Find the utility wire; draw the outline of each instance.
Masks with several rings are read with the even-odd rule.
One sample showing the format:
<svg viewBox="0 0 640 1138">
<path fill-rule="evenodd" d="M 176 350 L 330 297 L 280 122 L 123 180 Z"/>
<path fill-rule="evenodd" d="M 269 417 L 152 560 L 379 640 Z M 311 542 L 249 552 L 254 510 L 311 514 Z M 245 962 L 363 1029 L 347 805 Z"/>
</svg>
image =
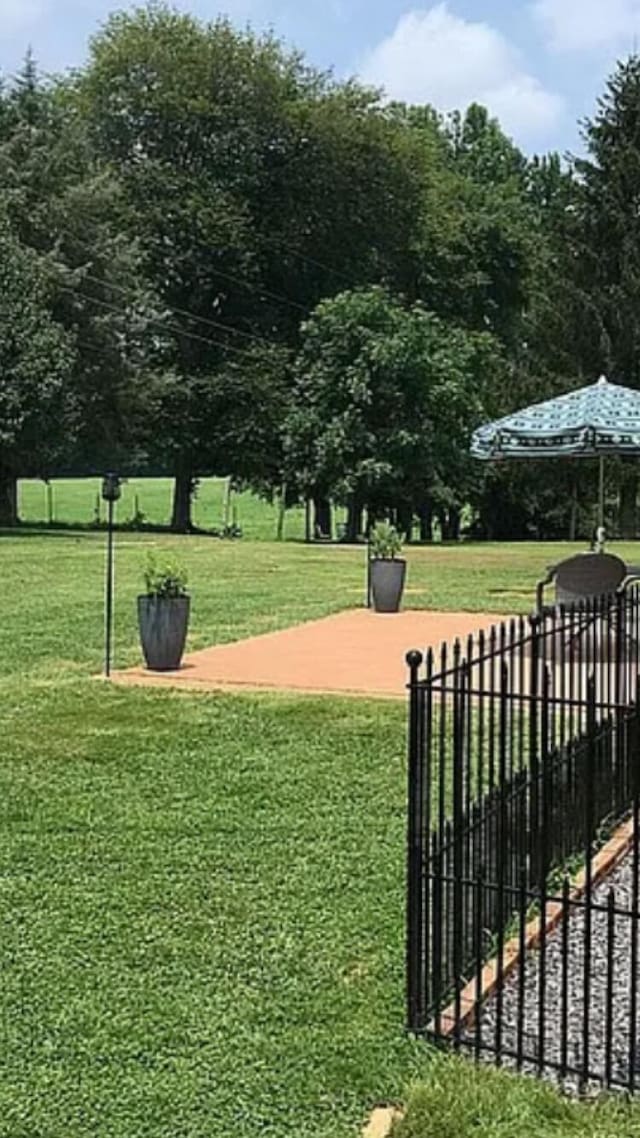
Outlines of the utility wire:
<svg viewBox="0 0 640 1138">
<path fill-rule="evenodd" d="M 193 332 L 188 332 L 178 326 L 172 325 L 160 320 L 151 318 L 146 321 L 150 326 L 155 326 L 166 332 L 173 332 L 187 339 L 231 352 L 243 358 L 247 358 L 250 354 L 248 349 L 241 349 L 210 337 L 205 337 Z M 128 311 L 125 307 L 116 305 L 85 293 L 79 289 L 68 286 L 62 286 L 61 291 L 82 299 L 87 302 L 121 315 L 127 315 Z M 270 344 L 265 339 L 264 344 Z"/>
<path fill-rule="evenodd" d="M 187 318 L 218 330 L 224 331 L 264 344 L 271 344 L 266 338 L 257 334 L 242 330 L 213 319 L 197 316 L 186 310 L 175 306 L 163 305 L 171 313 L 187 317 Z M 118 292 L 127 296 L 131 296 L 131 290 L 123 286 L 85 272 L 83 275 L 83 279 Z"/>
<path fill-rule="evenodd" d="M 276 238 L 271 238 L 262 236 L 262 240 L 266 243 L 287 252 L 292 256 L 317 268 L 321 269 L 346 283 L 351 287 L 353 283 L 352 280 L 340 271 L 316 259 L 301 253 Z"/>
<path fill-rule="evenodd" d="M 268 297 L 291 307 L 296 310 L 307 314 L 309 310 L 306 306 L 272 290 L 255 285 L 235 275 L 209 265 L 208 271 L 213 275 L 238 285 L 264 301 L 264 297 Z M 85 248 L 89 251 L 91 246 L 69 230 L 57 226 L 57 232 Z M 193 320 L 206 322 L 205 318 L 189 314 Z"/>
</svg>

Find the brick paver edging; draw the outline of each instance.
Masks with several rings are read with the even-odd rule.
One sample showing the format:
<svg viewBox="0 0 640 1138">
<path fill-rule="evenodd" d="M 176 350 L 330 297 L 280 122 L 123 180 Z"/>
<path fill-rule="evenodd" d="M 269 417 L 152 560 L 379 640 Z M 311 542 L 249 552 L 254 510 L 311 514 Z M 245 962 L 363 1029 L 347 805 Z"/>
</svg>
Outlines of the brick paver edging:
<svg viewBox="0 0 640 1138">
<path fill-rule="evenodd" d="M 611 873 L 630 848 L 633 838 L 633 822 L 627 821 L 620 826 L 605 845 L 592 860 L 592 882 L 594 886 Z M 441 1014 L 437 1035 L 445 1038 L 453 1034 L 457 1022 L 460 1028 L 472 1025 L 477 999 L 477 982 L 475 978 L 465 986 L 460 995 L 460 1016 L 456 1022 L 456 1002 L 450 1004 Z M 484 1003 L 494 992 L 498 986 L 499 972 L 496 956 L 483 967 L 480 986 L 480 1002 Z M 504 981 L 517 966 L 520 958 L 520 937 L 515 935 L 503 948 L 502 977 Z M 535 917 L 528 924 L 525 930 L 524 945 L 526 953 L 538 947 L 542 936 L 542 923 L 540 917 Z M 554 902 L 547 906 L 544 928 L 548 936 L 558 925 L 562 917 L 562 903 Z M 576 879 L 570 894 L 570 901 L 577 901 L 583 896 L 586 885 L 586 871 L 582 870 Z M 435 1031 L 435 1020 L 428 1027 L 429 1032 Z"/>
</svg>

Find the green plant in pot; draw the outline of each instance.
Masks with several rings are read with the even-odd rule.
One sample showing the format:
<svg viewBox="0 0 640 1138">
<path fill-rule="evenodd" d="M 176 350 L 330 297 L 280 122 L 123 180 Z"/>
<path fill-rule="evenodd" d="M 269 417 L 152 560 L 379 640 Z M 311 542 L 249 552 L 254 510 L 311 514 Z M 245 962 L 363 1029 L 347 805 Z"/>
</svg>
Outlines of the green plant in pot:
<svg viewBox="0 0 640 1138">
<path fill-rule="evenodd" d="M 398 556 L 403 546 L 396 528 L 385 521 L 375 524 L 370 536 L 370 580 L 373 605 L 376 612 L 387 613 L 399 612 L 406 576 L 406 561 Z"/>
<path fill-rule="evenodd" d="M 175 670 L 180 666 L 185 647 L 190 611 L 190 598 L 187 592 L 187 576 L 183 569 L 170 561 L 159 561 L 154 554 L 150 554 L 144 574 L 146 592 L 138 597 L 138 620 L 143 653 L 148 668 L 157 671 Z"/>
</svg>

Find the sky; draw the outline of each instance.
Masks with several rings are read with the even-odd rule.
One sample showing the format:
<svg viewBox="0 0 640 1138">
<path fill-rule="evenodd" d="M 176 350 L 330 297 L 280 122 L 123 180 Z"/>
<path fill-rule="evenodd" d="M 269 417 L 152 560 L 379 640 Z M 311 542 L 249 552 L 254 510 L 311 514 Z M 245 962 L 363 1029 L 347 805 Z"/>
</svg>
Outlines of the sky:
<svg viewBox="0 0 640 1138">
<path fill-rule="evenodd" d="M 528 152 L 580 150 L 578 122 L 594 112 L 596 101 L 615 62 L 640 46 L 640 0 L 442 0 L 422 3 L 405 0 L 220 0 L 176 0 L 173 6 L 208 20 L 223 12 L 241 27 L 249 23 L 257 30 L 270 28 L 291 45 L 303 50 L 312 63 L 344 77 L 356 75 L 371 84 L 384 88 L 388 96 L 413 102 L 429 102 L 441 110 L 464 109 L 472 100 L 483 103 L 499 118 L 505 130 Z M 88 42 L 112 9 L 129 5 L 115 0 L 0 0 L 0 73 L 12 75 L 30 45 L 43 71 L 56 72 L 81 65 L 87 56 Z"/>
</svg>

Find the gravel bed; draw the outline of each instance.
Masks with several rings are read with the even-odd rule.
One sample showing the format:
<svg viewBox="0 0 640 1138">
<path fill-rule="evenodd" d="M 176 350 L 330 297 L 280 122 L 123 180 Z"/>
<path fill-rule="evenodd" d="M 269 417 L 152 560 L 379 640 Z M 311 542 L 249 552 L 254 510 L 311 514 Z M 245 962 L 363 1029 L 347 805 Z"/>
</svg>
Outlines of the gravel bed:
<svg viewBox="0 0 640 1138">
<path fill-rule="evenodd" d="M 630 1026 L 633 918 L 631 914 L 634 868 L 630 853 L 621 862 L 614 872 L 592 891 L 593 903 L 606 906 L 610 889 L 614 890 L 616 908 L 630 911 L 615 917 L 612 964 L 609 970 L 607 912 L 591 911 L 591 963 L 589 971 L 591 987 L 588 1054 L 590 1083 L 593 1087 L 605 1082 L 606 1060 L 607 980 L 611 970 L 611 1084 L 626 1087 L 630 1081 Z M 567 1041 L 567 1063 L 581 1072 L 584 1058 L 585 909 L 572 905 L 568 926 Z M 544 1001 L 544 1064 L 561 1064 L 562 1008 L 562 931 L 559 926 L 546 939 Z M 540 1041 L 539 1001 L 542 953 L 536 949 L 526 955 L 524 970 L 524 1021 L 523 1052 L 528 1061 L 523 1064 L 523 1070 L 535 1070 Z M 504 983 L 502 995 L 502 1047 L 516 1052 L 519 999 L 519 965 Z M 481 1042 L 492 1047 L 495 1041 L 498 1002 L 495 994 L 485 1005 L 480 1018 Z M 578 1076 L 570 1075 L 563 1083 L 568 1092 L 577 1092 L 580 1082 Z M 640 1090 L 640 1038 L 636 1045 L 637 1057 L 634 1064 Z M 472 1043 L 477 1029 L 470 1027 L 465 1034 L 465 1042 Z M 640 1037 L 640 999 L 637 999 L 637 1033 Z M 549 1078 L 559 1078 L 550 1065 L 544 1072 Z M 504 1065 L 509 1066 L 515 1061 L 505 1056 Z M 488 1050 L 486 1058 L 494 1058 Z"/>
</svg>

